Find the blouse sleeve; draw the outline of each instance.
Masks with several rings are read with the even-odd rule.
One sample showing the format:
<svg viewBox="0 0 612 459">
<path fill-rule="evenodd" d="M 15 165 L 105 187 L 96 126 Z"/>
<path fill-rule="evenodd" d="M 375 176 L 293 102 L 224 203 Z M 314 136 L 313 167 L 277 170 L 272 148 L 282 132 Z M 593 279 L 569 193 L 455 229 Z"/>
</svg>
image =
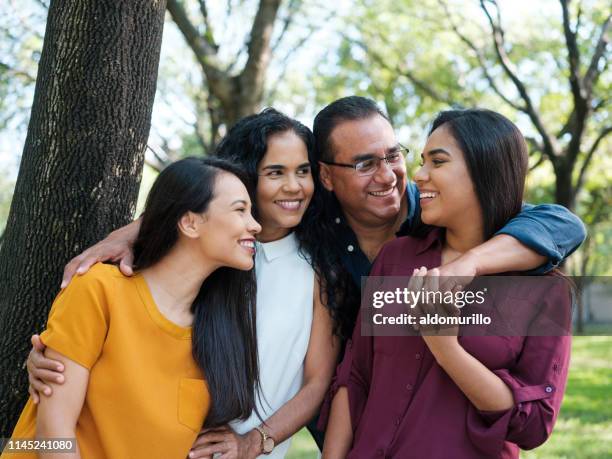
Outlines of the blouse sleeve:
<svg viewBox="0 0 612 459">
<path fill-rule="evenodd" d="M 494 372 L 511 389 L 515 405 L 507 411 L 495 412 L 480 411 L 470 404 L 467 419 L 468 434 L 474 444 L 492 448 L 491 453 L 500 451 L 505 441 L 511 442 L 526 450 L 535 448 L 544 443 L 551 434 L 562 402 L 567 380 L 571 343 L 571 336 L 568 334 L 560 336 L 528 336 L 524 338 L 522 350 L 513 368 L 495 370 Z M 569 330 L 571 298 L 566 285 L 557 284 L 557 287 L 547 293 L 544 306 L 540 314 L 531 325 L 533 330 L 544 327 L 540 322 L 548 322 L 552 313 L 561 311 Z"/>
<path fill-rule="evenodd" d="M 512 236 L 531 249 L 547 258 L 548 262 L 534 271 L 537 273 L 547 273 L 557 266 L 583 243 L 586 237 L 586 229 L 580 218 L 575 215 L 563 206 L 551 204 L 543 204 L 535 206 L 530 204 L 524 204 L 520 213 L 509 221 L 509 222 L 495 234 L 506 234 Z"/>
<path fill-rule="evenodd" d="M 102 350 L 108 329 L 109 317 L 105 291 L 101 277 L 101 271 L 94 266 L 89 272 L 81 276 L 75 276 L 70 283 L 56 298 L 52 306 L 45 331 L 40 335 L 44 344 L 89 370 L 97 360 Z"/>
</svg>

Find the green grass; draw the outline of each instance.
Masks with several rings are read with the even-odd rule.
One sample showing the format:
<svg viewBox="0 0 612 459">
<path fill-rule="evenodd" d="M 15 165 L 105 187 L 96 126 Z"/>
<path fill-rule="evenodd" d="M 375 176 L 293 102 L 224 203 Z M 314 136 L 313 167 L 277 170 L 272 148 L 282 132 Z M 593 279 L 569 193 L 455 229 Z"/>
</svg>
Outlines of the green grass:
<svg viewBox="0 0 612 459">
<path fill-rule="evenodd" d="M 612 457 L 612 336 L 574 336 L 573 341 L 572 357 L 567 388 L 560 414 L 552 435 L 546 443 L 538 449 L 523 453 L 522 457 L 530 459 L 559 458 L 603 459 Z"/>
<path fill-rule="evenodd" d="M 531 459 L 603 459 L 612 457 L 612 336 L 574 336 L 568 384 L 561 411 L 552 435 L 544 445 L 534 450 L 520 453 L 522 458 Z M 304 429 L 295 436 L 287 459 L 312 459 L 317 457 L 317 449 L 308 432 Z"/>
<path fill-rule="evenodd" d="M 293 438 L 291 446 L 286 458 L 287 459 L 312 459 L 317 458 L 318 449 L 309 432 L 304 428 L 297 433 Z"/>
</svg>

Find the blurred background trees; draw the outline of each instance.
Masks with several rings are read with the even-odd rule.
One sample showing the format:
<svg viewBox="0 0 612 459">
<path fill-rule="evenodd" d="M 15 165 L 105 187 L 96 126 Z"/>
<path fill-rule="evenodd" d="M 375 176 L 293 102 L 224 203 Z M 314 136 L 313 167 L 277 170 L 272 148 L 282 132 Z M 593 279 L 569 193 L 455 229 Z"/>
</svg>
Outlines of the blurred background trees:
<svg viewBox="0 0 612 459">
<path fill-rule="evenodd" d="M 610 276 L 612 251 L 612 136 L 611 5 L 609 0 L 399 0 L 167 0 L 159 72 L 137 209 L 141 208 L 156 173 L 168 163 L 186 155 L 208 155 L 236 119 L 272 105 L 310 126 L 316 111 L 338 97 L 357 94 L 375 98 L 390 115 L 400 141 L 410 146 L 409 171 L 415 171 L 429 123 L 437 111 L 451 107 L 479 106 L 499 111 L 517 123 L 529 141 L 530 167 L 526 199 L 534 203 L 553 202 L 563 204 L 579 215 L 587 226 L 588 239 L 565 267 L 568 274 L 587 276 Z M 4 235 L 22 153 L 35 146 L 26 141 L 50 0 L 6 0 L 0 3 L 0 249 L 5 241 Z M 592 429 L 585 433 L 573 424 L 565 427 L 565 437 L 585 440 L 580 450 L 588 451 L 602 435 Z M 48 215 L 37 222 L 51 228 L 65 224 Z M 55 261 L 58 275 L 69 256 L 66 252 Z M 71 251 L 90 242 L 91 235 L 82 235 Z M 45 314 L 38 313 L 35 319 L 40 322 Z M 577 450 L 575 441 L 566 450 Z M 593 392 L 592 399 L 605 398 Z M 576 398 L 585 392 L 578 387 Z M 590 412 L 607 413 L 603 408 Z"/>
</svg>

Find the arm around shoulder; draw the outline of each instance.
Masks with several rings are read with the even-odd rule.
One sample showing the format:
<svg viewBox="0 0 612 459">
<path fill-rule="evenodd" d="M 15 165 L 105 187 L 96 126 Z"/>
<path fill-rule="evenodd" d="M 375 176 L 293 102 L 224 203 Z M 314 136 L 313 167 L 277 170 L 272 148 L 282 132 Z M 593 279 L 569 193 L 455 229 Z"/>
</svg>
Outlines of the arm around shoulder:
<svg viewBox="0 0 612 459">
<path fill-rule="evenodd" d="M 586 238 L 586 229 L 580 218 L 562 206 L 554 204 L 543 204 L 535 206 L 531 204 L 524 204 L 522 211 L 514 218 L 509 221 L 497 234 L 506 234 L 513 237 L 529 248 L 547 258 L 547 263 L 539 267 L 538 271 L 545 272 L 549 271 L 574 252 Z"/>
</svg>

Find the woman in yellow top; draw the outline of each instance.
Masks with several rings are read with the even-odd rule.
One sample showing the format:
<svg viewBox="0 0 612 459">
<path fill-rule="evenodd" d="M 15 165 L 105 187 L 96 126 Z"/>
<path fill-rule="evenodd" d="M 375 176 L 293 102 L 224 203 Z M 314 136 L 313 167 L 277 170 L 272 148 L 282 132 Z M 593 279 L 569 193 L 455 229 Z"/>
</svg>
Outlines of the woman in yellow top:
<svg viewBox="0 0 612 459">
<path fill-rule="evenodd" d="M 73 453 L 40 451 L 14 454 L 6 449 L 1 458 L 57 457 L 61 458 L 162 459 L 185 458 L 202 427 L 217 427 L 237 418 L 246 419 L 255 407 L 255 392 L 259 382 L 255 328 L 255 284 L 252 270 L 255 236 L 261 229 L 250 213 L 250 200 L 241 171 L 223 160 L 190 158 L 173 163 L 159 175 L 148 197 L 139 234 L 134 246 L 136 277 L 124 277 L 115 266 L 99 264 L 82 276 L 77 276 L 55 299 L 42 340 L 48 345 L 44 354 L 64 364 L 65 384 L 53 384 L 53 396 L 41 398 L 38 406 L 29 399 L 13 432 L 13 439 L 76 438 L 77 446 Z"/>
</svg>

